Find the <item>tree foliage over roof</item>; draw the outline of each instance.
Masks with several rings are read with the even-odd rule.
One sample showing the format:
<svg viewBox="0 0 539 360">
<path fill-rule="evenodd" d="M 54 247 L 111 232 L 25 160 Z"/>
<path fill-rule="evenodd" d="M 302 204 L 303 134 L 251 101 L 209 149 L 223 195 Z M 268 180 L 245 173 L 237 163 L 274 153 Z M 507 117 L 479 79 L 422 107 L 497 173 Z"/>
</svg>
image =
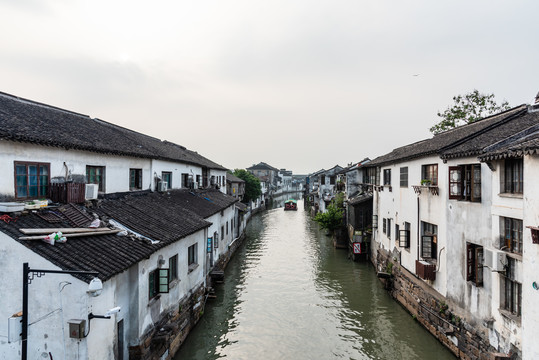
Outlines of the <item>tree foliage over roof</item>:
<svg viewBox="0 0 539 360">
<path fill-rule="evenodd" d="M 322 229 L 326 229 L 331 232 L 343 226 L 344 207 L 343 209 L 344 194 L 338 193 L 336 196 L 327 207 L 325 212 L 316 214 L 314 220 L 319 224 Z"/>
<path fill-rule="evenodd" d="M 260 182 L 258 178 L 246 170 L 244 169 L 234 169 L 233 175 L 245 181 L 245 194 L 243 198 L 243 203 L 248 203 L 253 200 L 256 200 L 262 193 Z"/>
<path fill-rule="evenodd" d="M 454 104 L 443 112 L 438 112 L 437 115 L 443 119 L 437 124 L 430 128 L 431 133 L 436 134 L 456 127 L 474 122 L 490 115 L 492 115 L 510 108 L 509 104 L 505 100 L 498 105 L 494 98 L 494 94 L 483 94 L 475 89 L 473 91 L 462 95 L 458 95 L 453 97 Z"/>
</svg>

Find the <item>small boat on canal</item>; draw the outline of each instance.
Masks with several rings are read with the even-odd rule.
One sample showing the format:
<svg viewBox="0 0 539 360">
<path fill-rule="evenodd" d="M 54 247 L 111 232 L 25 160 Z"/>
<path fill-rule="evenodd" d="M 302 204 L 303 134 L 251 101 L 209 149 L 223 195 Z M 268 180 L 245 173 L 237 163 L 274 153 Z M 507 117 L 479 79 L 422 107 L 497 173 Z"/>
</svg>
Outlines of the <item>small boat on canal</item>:
<svg viewBox="0 0 539 360">
<path fill-rule="evenodd" d="M 289 199 L 284 202 L 284 209 L 285 211 L 289 210 L 293 210 L 296 211 L 297 209 L 297 201 L 293 199 Z"/>
</svg>

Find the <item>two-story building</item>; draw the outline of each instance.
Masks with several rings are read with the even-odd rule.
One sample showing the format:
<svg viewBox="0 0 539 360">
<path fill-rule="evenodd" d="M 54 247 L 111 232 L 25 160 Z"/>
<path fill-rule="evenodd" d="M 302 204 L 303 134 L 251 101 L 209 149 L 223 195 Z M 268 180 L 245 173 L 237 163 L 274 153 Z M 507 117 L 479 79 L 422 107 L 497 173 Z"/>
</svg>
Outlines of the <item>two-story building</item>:
<svg viewBox="0 0 539 360">
<path fill-rule="evenodd" d="M 485 149 L 538 123 L 538 115 L 523 105 L 474 123 L 450 130 L 423 141 L 401 147 L 368 163 L 369 181 L 374 190 L 373 213 L 378 223 L 373 234 L 372 255 L 381 273 L 390 272 L 395 276 L 393 295 L 456 354 L 485 353 L 521 354 L 522 345 L 521 312 L 520 307 L 522 275 L 522 196 L 518 192 L 522 166 L 508 159 L 506 176 L 505 165 L 496 166 L 479 160 Z M 500 181 L 507 181 L 509 188 L 500 186 Z M 506 190 L 516 187 L 517 194 Z"/>
</svg>

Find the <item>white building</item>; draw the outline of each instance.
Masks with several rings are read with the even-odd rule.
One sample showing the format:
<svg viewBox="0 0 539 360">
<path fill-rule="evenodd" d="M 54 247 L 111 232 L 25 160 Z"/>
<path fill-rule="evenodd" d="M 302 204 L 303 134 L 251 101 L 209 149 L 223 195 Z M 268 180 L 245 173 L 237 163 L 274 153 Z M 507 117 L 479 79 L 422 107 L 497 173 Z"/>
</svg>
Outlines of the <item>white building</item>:
<svg viewBox="0 0 539 360">
<path fill-rule="evenodd" d="M 505 188 L 500 188 L 504 178 L 504 164 L 479 161 L 486 148 L 538 123 L 537 113 L 529 112 L 526 106 L 520 106 L 503 113 L 436 135 L 431 139 L 404 146 L 374 160 L 368 165 L 378 173 L 369 177 L 374 190 L 374 211 L 378 224 L 373 237 L 372 255 L 381 273 L 391 268 L 388 262 L 398 266 L 398 283 L 402 284 L 396 296 L 428 328 L 457 354 L 483 350 L 521 356 L 523 338 L 522 333 L 520 303 L 523 294 L 520 289 L 523 277 L 522 250 L 522 221 L 524 217 L 522 193 L 508 193 Z M 510 247 L 504 245 L 499 239 L 505 233 L 518 238 L 506 240 Z M 426 312 L 433 312 L 437 316 L 425 316 Z M 510 300 L 505 289 L 512 291 Z M 415 292 L 406 290 L 411 285 Z"/>
</svg>

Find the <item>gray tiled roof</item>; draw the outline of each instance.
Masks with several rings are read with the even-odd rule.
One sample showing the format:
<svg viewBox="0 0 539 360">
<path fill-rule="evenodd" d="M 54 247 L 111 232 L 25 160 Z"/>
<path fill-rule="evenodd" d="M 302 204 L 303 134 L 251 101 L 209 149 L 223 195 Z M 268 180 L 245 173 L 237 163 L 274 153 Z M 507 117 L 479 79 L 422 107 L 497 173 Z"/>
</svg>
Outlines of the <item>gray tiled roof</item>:
<svg viewBox="0 0 539 360">
<path fill-rule="evenodd" d="M 528 155 L 539 154 L 539 123 L 507 139 L 486 148 L 483 154 L 479 158 L 483 161 L 495 160 L 498 159 L 512 157 L 520 157 L 524 155 Z"/>
<path fill-rule="evenodd" d="M 436 154 L 443 156 L 452 157 L 477 155 L 483 147 L 487 146 L 501 139 L 507 131 L 517 131 L 529 125 L 529 119 L 522 120 L 521 117 L 527 114 L 526 105 L 521 105 L 504 112 L 485 118 L 476 122 L 455 128 L 436 135 L 431 138 L 420 141 L 397 148 L 391 152 L 375 159 L 365 166 L 381 166 Z M 511 125 L 501 126 L 516 119 L 518 120 Z"/>
<path fill-rule="evenodd" d="M 78 150 L 82 150 L 100 153 L 143 158 L 150 158 L 174 161 L 192 164 L 213 169 L 226 170 L 225 168 L 198 154 L 179 145 L 149 136 L 97 119 L 93 119 L 88 116 L 20 98 L 0 92 L 0 139 Z"/>
<path fill-rule="evenodd" d="M 226 180 L 230 182 L 235 182 L 244 183 L 245 181 L 240 178 L 239 178 L 234 175 L 227 172 L 226 175 Z"/>
<path fill-rule="evenodd" d="M 107 280 L 164 247 L 211 225 L 205 218 L 214 214 L 234 204 L 237 200 L 216 190 L 191 191 L 187 190 L 175 190 L 164 193 L 146 192 L 113 194 L 98 202 L 97 206 L 88 209 L 80 208 L 91 213 L 96 213 L 103 220 L 114 220 L 146 237 L 160 242 L 152 245 L 150 242 L 123 236 L 111 235 L 89 236 L 70 239 L 64 244 L 50 245 L 40 241 L 17 240 L 22 234 L 18 228 L 33 228 L 72 227 L 67 221 L 51 224 L 32 213 L 19 217 L 17 221 L 8 223 L 0 220 L 0 230 L 29 249 L 63 269 L 72 270 L 97 271 L 101 280 Z M 89 277 L 77 276 L 82 280 L 89 281 Z M 47 208 L 40 211 L 49 211 Z"/>
</svg>

